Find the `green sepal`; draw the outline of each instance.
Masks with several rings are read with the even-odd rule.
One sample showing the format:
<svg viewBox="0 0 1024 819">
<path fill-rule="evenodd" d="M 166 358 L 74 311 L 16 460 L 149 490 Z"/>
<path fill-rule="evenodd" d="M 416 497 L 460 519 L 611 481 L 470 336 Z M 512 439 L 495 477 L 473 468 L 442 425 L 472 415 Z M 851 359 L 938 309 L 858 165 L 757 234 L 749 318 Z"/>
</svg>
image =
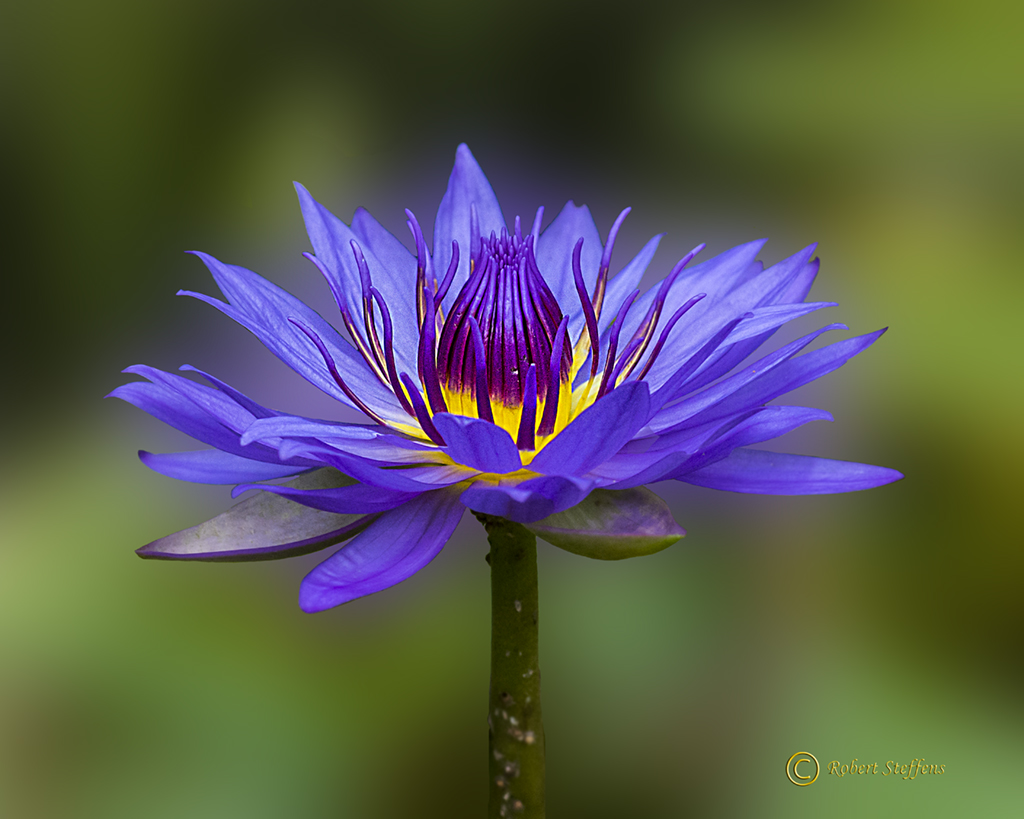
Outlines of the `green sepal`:
<svg viewBox="0 0 1024 819">
<path fill-rule="evenodd" d="M 522 524 L 539 537 L 555 546 L 586 557 L 605 560 L 616 560 L 656 553 L 675 543 L 686 533 L 675 521 L 668 507 L 663 500 L 647 488 L 639 487 L 625 490 L 612 490 L 596 489 L 583 501 L 575 507 L 540 520 Z"/>
<path fill-rule="evenodd" d="M 137 550 L 140 557 L 151 559 L 238 562 L 278 559 L 310 553 L 339 543 L 356 535 L 377 518 L 377 514 L 336 514 L 308 507 L 271 492 L 260 492 L 235 505 L 223 513 L 205 522 L 159 539 Z M 322 468 L 300 475 L 284 484 L 302 490 L 334 488 L 355 483 L 353 479 L 332 468 Z"/>
</svg>

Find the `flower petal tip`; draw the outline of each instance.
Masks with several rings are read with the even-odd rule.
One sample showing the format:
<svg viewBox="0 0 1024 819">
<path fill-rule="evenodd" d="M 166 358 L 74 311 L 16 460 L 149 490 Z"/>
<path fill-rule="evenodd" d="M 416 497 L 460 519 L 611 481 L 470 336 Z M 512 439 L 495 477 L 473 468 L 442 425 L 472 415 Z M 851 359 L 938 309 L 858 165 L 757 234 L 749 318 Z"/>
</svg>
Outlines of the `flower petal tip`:
<svg viewBox="0 0 1024 819">
<path fill-rule="evenodd" d="M 330 590 L 304 582 L 300 587 L 298 603 L 301 610 L 306 613 L 313 614 L 327 610 L 343 604 L 346 600 L 335 601 L 334 596 L 330 594 Z"/>
</svg>

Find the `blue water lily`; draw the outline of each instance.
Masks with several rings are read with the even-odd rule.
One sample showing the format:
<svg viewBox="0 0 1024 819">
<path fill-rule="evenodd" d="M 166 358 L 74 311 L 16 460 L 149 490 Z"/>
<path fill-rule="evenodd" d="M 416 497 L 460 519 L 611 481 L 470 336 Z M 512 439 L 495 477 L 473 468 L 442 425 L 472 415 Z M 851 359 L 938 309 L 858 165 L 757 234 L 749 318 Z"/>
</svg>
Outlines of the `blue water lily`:
<svg viewBox="0 0 1024 819">
<path fill-rule="evenodd" d="M 888 468 L 750 448 L 815 420 L 832 420 L 824 410 L 768 403 L 840 366 L 876 341 L 883 330 L 799 354 L 823 333 L 846 326 L 833 323 L 744 364 L 780 326 L 833 303 L 805 301 L 819 268 L 813 245 L 766 269 L 756 258 L 764 241 L 750 242 L 693 265 L 703 245 L 683 257 L 660 283 L 642 295 L 637 287 L 662 237 L 654 237 L 616 275 L 610 275 L 615 238 L 629 210 L 622 211 L 603 242 L 587 208 L 568 203 L 544 231 L 541 207 L 528 227 L 517 218 L 509 225 L 487 180 L 466 145 L 461 145 L 434 223 L 432 253 L 416 216 L 407 211 L 414 253 L 361 208 L 348 226 L 296 185 L 314 254 L 306 254 L 330 285 L 347 338 L 310 307 L 255 273 L 199 252 L 227 301 L 192 292 L 251 331 L 282 361 L 337 401 L 364 414 L 365 424 L 317 420 L 267 409 L 211 375 L 189 368 L 209 384 L 139 365 L 125 370 L 149 380 L 122 385 L 112 393 L 212 448 L 194 452 L 139 455 L 148 467 L 176 479 L 264 490 L 213 521 L 142 547 L 143 557 L 226 560 L 268 559 L 345 544 L 308 574 L 300 589 L 300 606 L 309 612 L 322 610 L 395 585 L 428 564 L 447 542 L 466 509 L 524 524 L 558 545 L 598 558 L 650 552 L 682 536 L 669 516 L 659 530 L 637 533 L 633 552 L 614 553 L 626 520 L 631 531 L 666 516 L 645 485 L 669 479 L 738 493 L 815 494 L 868 489 L 903 477 Z M 609 530 L 587 532 L 587 519 Z"/>
</svg>

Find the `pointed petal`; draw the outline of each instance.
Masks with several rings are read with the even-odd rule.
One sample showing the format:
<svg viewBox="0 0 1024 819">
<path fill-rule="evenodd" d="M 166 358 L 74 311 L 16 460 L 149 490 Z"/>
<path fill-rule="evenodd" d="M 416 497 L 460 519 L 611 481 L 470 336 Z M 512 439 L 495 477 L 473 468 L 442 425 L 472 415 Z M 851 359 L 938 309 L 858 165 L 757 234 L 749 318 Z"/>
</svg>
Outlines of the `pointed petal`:
<svg viewBox="0 0 1024 819">
<path fill-rule="evenodd" d="M 221 380 L 201 370 L 190 365 L 184 365 L 178 368 L 182 371 L 195 372 L 203 378 L 214 387 L 224 393 L 236 403 L 258 419 L 278 415 L 276 411 L 265 408 Z"/>
<path fill-rule="evenodd" d="M 298 416 L 280 415 L 262 419 L 258 419 L 247 427 L 240 440 L 243 446 L 255 441 L 267 442 L 280 437 L 313 437 L 321 439 L 370 440 L 381 437 L 379 425 L 376 429 L 362 425 L 313 420 Z"/>
<path fill-rule="evenodd" d="M 544 231 L 537 241 L 536 256 L 538 267 L 555 297 L 564 315 L 570 316 L 569 328 L 570 338 L 575 338 L 582 328 L 584 319 L 582 306 L 574 283 L 572 264 L 573 249 L 578 239 L 584 238 L 581 259 L 581 270 L 588 295 L 593 292 L 596 281 L 603 248 L 599 233 L 587 206 L 576 206 L 570 200 L 551 224 Z"/>
<path fill-rule="evenodd" d="M 807 423 L 818 420 L 833 421 L 831 414 L 823 410 L 797 406 L 775 406 L 740 414 L 741 420 L 737 423 L 727 423 L 704 442 L 700 449 L 673 471 L 666 474 L 665 478 L 678 478 L 721 459 L 737 448 L 765 442 L 781 436 Z"/>
<path fill-rule="evenodd" d="M 582 475 L 598 465 L 622 448 L 648 420 L 650 403 L 647 385 L 643 382 L 631 382 L 617 388 L 604 396 L 585 410 L 541 450 L 529 465 L 529 469 L 546 474 L 569 475 Z"/>
<path fill-rule="evenodd" d="M 392 490 L 354 482 L 350 477 L 349 484 L 326 488 L 299 488 L 287 485 L 249 484 L 241 484 L 232 492 L 233 498 L 252 489 L 259 490 L 286 498 L 304 506 L 338 514 L 375 514 L 396 508 L 423 493 Z"/>
<path fill-rule="evenodd" d="M 157 540 L 136 551 L 141 557 L 159 559 L 179 559 L 228 562 L 275 559 L 304 554 L 325 548 L 352 537 L 372 522 L 374 516 L 331 514 L 306 507 L 269 493 L 261 493 L 239 503 L 209 521 Z M 311 487 L 332 485 L 351 480 L 330 469 L 321 469 L 298 478 L 290 483 L 296 487 Z"/>
<path fill-rule="evenodd" d="M 290 465 L 269 463 L 250 459 L 215 449 L 198 451 L 157 454 L 144 451 L 139 452 L 140 459 L 149 468 L 168 477 L 197 483 L 229 485 L 247 482 L 256 482 L 291 476 L 310 468 L 305 465 Z"/>
<path fill-rule="evenodd" d="M 445 458 L 435 445 L 413 440 L 376 425 L 372 426 L 339 423 L 306 418 L 299 416 L 278 415 L 270 418 L 256 420 L 247 428 L 241 437 L 242 444 L 262 443 L 269 447 L 276 447 L 281 458 L 293 457 L 297 454 L 322 461 L 322 455 L 342 453 L 362 458 L 379 466 L 418 463 L 445 463 Z"/>
<path fill-rule="evenodd" d="M 749 317 L 740 322 L 724 341 L 722 345 L 728 345 L 756 337 L 778 328 L 788 322 L 824 308 L 838 306 L 833 302 L 772 305 L 751 309 Z"/>
<path fill-rule="evenodd" d="M 445 413 L 438 413 L 433 416 L 434 424 L 447 443 L 447 451 L 455 462 L 489 473 L 504 473 L 513 472 L 521 468 L 522 464 L 518 449 L 508 432 L 492 423 L 477 419 Z"/>
<path fill-rule="evenodd" d="M 803 307 L 809 307 L 808 313 L 820 307 L 832 306 L 828 303 L 800 304 L 808 291 L 819 266 L 818 259 L 813 259 L 791 276 L 791 281 L 770 297 L 772 304 L 751 309 L 754 317 L 743 322 L 746 327 L 737 328 L 737 335 L 729 338 L 700 368 L 696 374 L 686 379 L 683 389 L 676 392 L 676 397 L 698 389 L 725 375 L 737 366 L 769 339 L 781 325 L 804 314 Z M 774 317 L 782 320 L 774 321 L 762 321 L 758 327 L 759 317 L 768 319 Z"/>
<path fill-rule="evenodd" d="M 686 358 L 729 321 L 757 308 L 776 304 L 779 294 L 785 292 L 807 265 L 815 249 L 813 245 L 749 278 L 740 278 L 733 289 L 723 288 L 721 283 L 709 284 L 710 288 L 701 288 L 700 292 L 709 292 L 708 296 L 682 319 L 659 358 L 652 366 L 647 377 L 653 392 L 675 372 L 677 362 Z M 693 294 L 692 290 L 697 284 L 688 277 L 683 277 L 673 285 L 665 304 L 665 313 L 670 314 Z"/>
<path fill-rule="evenodd" d="M 134 382 L 120 386 L 110 393 L 108 397 L 117 397 L 143 410 L 159 420 L 201 442 L 245 458 L 278 464 L 282 460 L 275 451 L 263 446 L 244 448 L 239 443 L 240 431 L 253 421 L 253 416 L 221 392 L 185 378 L 137 364 L 124 371 L 150 378 L 152 383 Z"/>
<path fill-rule="evenodd" d="M 684 482 L 715 489 L 744 493 L 787 495 L 827 494 L 863 490 L 887 484 L 902 479 L 903 475 L 895 470 L 872 465 L 799 455 L 777 453 L 751 449 L 736 449 L 726 458 L 680 478 Z"/>
<path fill-rule="evenodd" d="M 415 361 L 415 355 L 418 338 L 418 324 L 415 299 L 417 270 L 415 257 L 402 243 L 363 208 L 357 208 L 352 221 L 352 230 L 364 252 L 373 283 L 384 299 L 391 315 L 396 357 L 399 363 L 399 369 L 410 370 Z"/>
<path fill-rule="evenodd" d="M 638 288 L 641 280 L 656 252 L 661 239 L 666 234 L 659 234 L 650 239 L 647 243 L 625 267 L 608 282 L 604 303 L 599 321 L 599 329 L 602 333 L 608 328 L 625 299 Z"/>
<path fill-rule="evenodd" d="M 303 581 L 300 590 L 300 607 L 307 612 L 321 611 L 390 587 L 407 578 L 427 565 L 442 550 L 465 511 L 455 491 L 441 490 L 422 495 L 383 515 L 360 535 L 310 572 Z"/>
<path fill-rule="evenodd" d="M 433 256 L 436 264 L 445 264 L 449 260 L 453 240 L 458 241 L 461 253 L 457 272 L 443 304 L 446 313 L 468 277 L 469 261 L 473 249 L 470 239 L 470 219 L 471 207 L 475 208 L 481 235 L 486 237 L 493 231 L 499 234 L 506 224 L 496 197 L 489 183 L 469 149 L 464 143 L 457 148 L 455 164 L 436 216 L 433 235 Z"/>
<path fill-rule="evenodd" d="M 296 182 L 295 186 L 307 232 L 316 257 L 336 294 L 340 294 L 353 317 L 361 314 L 362 287 L 357 263 L 351 249 L 350 242 L 359 238 L 344 222 L 315 200 L 304 186 Z"/>
<path fill-rule="evenodd" d="M 656 412 L 650 423 L 650 430 L 659 434 L 698 425 L 719 417 L 734 414 L 736 409 L 718 412 L 718 407 L 730 397 L 784 364 L 819 336 L 832 329 L 846 329 L 845 325 L 833 324 L 808 334 L 758 360 L 737 373 L 682 400 Z M 655 406 L 665 404 L 669 399 L 659 393 L 655 398 Z M 663 390 L 671 393 L 673 386 L 670 382 Z"/>
<path fill-rule="evenodd" d="M 416 258 L 401 241 L 386 229 L 365 208 L 358 208 L 353 217 L 351 228 L 369 261 L 371 256 L 380 264 L 382 275 L 380 283 L 375 275 L 374 282 L 394 312 L 393 304 L 403 300 L 408 302 L 411 313 L 415 316 Z M 371 268 L 371 275 L 375 271 Z"/>
<path fill-rule="evenodd" d="M 620 491 L 596 489 L 576 506 L 538 521 L 525 524 L 527 529 L 553 545 L 582 556 L 606 560 L 615 560 L 651 554 L 663 550 L 683 537 L 686 533 L 675 521 L 668 507 L 662 499 L 645 487 Z"/>
<path fill-rule="evenodd" d="M 838 368 L 851 358 L 870 347 L 886 330 L 878 331 L 838 342 L 795 358 L 790 357 L 773 367 L 766 368 L 746 383 L 741 378 L 732 387 L 743 384 L 737 389 L 726 389 L 717 401 L 687 418 L 686 425 L 700 423 L 765 404 Z M 690 398 L 677 405 L 685 413 Z M 691 409 L 707 402 L 705 398 L 690 405 Z M 717 389 L 713 387 L 704 392 L 711 392 Z M 704 394 L 699 394 L 693 398 L 698 398 Z"/>
<path fill-rule="evenodd" d="M 208 254 L 196 252 L 212 273 L 218 285 L 230 303 L 226 304 L 203 294 L 181 291 L 182 295 L 195 297 L 218 309 L 252 332 L 274 354 L 298 373 L 327 394 L 350 407 L 356 408 L 330 375 L 322 356 L 308 336 L 289 319 L 295 319 L 315 331 L 330 352 L 347 384 L 368 406 L 384 418 L 401 423 L 408 419 L 393 393 L 374 375 L 360 355 L 328 322 L 301 301 L 257 274 L 242 267 L 224 264 Z"/>
</svg>

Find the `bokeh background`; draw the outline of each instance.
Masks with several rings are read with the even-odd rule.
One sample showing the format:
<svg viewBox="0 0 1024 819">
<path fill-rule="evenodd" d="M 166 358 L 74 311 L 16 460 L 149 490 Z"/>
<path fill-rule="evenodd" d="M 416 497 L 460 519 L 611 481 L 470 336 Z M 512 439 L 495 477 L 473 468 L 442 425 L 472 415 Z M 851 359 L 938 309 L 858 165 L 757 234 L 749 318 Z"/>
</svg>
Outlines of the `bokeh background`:
<svg viewBox="0 0 1024 819">
<path fill-rule="evenodd" d="M 1012 817 L 1024 804 L 1022 464 L 1022 254 L 1024 250 L 1024 6 L 1011 0 L 846 2 L 424 2 L 6 0 L 0 8 L 0 132 L 4 468 L 0 480 L 0 814 L 4 817 L 480 817 L 485 804 L 488 581 L 481 530 L 471 518 L 434 564 L 400 587 L 315 617 L 296 608 L 298 580 L 321 556 L 267 564 L 187 565 L 138 561 L 133 548 L 222 510 L 228 490 L 180 484 L 146 471 L 134 451 L 187 448 L 184 439 L 121 402 L 101 400 L 131 363 L 207 368 L 271 406 L 328 416 L 334 409 L 238 328 L 201 303 L 173 297 L 178 288 L 214 291 L 192 248 L 256 269 L 330 313 L 327 290 L 299 253 L 308 248 L 290 182 L 299 179 L 346 220 L 361 203 L 404 239 L 403 206 L 431 224 L 458 141 L 469 142 L 511 216 L 546 204 L 550 220 L 567 198 L 590 205 L 604 233 L 622 205 L 633 205 L 616 259 L 622 262 L 654 232 L 669 232 L 652 268 L 660 276 L 688 247 L 707 240 L 710 253 L 765 235 L 769 263 L 818 240 L 823 270 L 812 296 L 841 303 L 828 314 L 857 332 L 892 327 L 876 346 L 799 397 L 837 416 L 779 443 L 788 450 L 896 466 L 908 476 L 898 485 L 850 496 L 764 499 L 669 485 L 662 490 L 690 535 L 667 552 L 617 565 L 589 561 L 541 544 L 542 645 L 551 817 Z M 793 788 L 782 768 L 794 751 L 811 751 L 822 761 L 945 763 L 943 777 L 844 777 Z"/>
</svg>

